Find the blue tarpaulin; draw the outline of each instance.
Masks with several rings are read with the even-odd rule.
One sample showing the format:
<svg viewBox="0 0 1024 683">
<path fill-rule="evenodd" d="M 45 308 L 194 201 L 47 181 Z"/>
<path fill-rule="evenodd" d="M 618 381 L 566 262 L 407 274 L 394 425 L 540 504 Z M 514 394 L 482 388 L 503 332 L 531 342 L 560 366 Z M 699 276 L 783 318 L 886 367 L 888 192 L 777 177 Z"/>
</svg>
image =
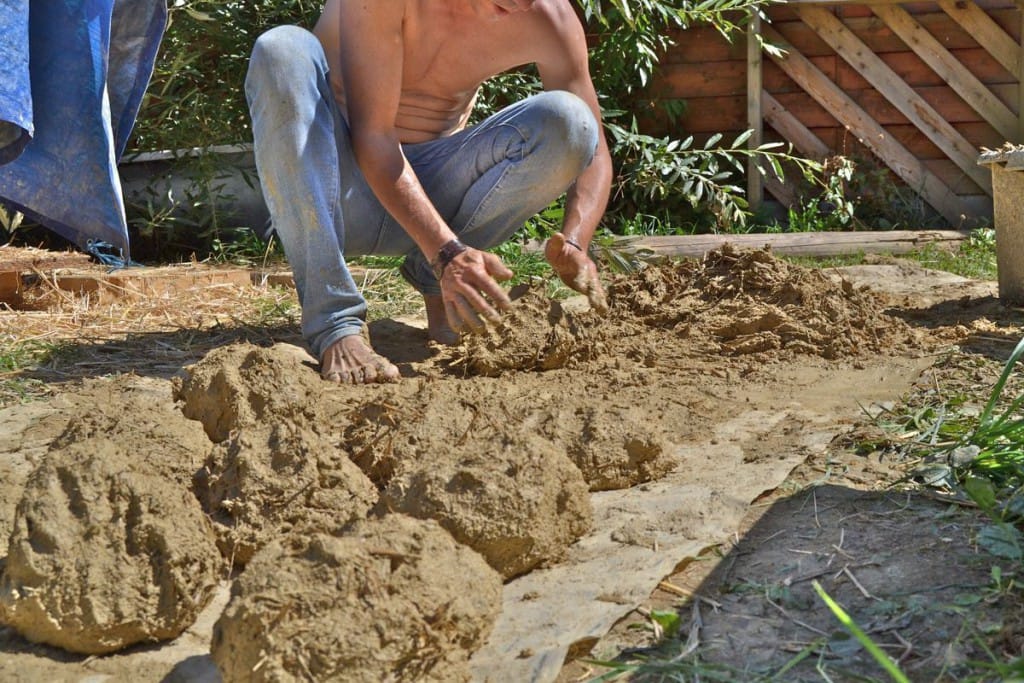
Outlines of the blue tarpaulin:
<svg viewBox="0 0 1024 683">
<path fill-rule="evenodd" d="M 69 239 L 87 252 L 107 243 L 127 261 L 129 242 L 117 161 L 123 152 L 150 79 L 167 18 L 166 0 L 30 0 L 0 0 L 0 201 Z"/>
</svg>

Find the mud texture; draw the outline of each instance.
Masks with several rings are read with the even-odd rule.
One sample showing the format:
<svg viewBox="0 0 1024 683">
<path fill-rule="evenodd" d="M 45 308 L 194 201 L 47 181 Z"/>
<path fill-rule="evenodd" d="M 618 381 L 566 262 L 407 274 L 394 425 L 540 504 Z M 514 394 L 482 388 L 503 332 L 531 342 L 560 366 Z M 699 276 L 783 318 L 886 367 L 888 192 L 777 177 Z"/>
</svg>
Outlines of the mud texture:
<svg viewBox="0 0 1024 683">
<path fill-rule="evenodd" d="M 194 473 L 202 464 L 210 448 L 209 438 L 176 407 L 166 386 L 159 390 L 128 375 L 114 382 L 93 380 L 86 383 L 80 392 L 63 397 L 60 413 L 67 419 L 61 434 L 52 444 L 49 450 L 58 451 L 85 440 L 102 437 L 131 449 L 133 469 L 166 478 L 183 488 L 190 489 Z"/>
<path fill-rule="evenodd" d="M 883 302 L 873 293 L 822 273 L 775 259 L 769 250 L 740 251 L 726 245 L 701 259 L 645 268 L 636 273 L 616 277 L 608 286 L 609 314 L 605 318 L 590 311 L 574 312 L 563 304 L 546 300 L 538 288 L 530 291 L 515 302 L 512 311 L 492 335 L 470 338 L 456 353 L 452 363 L 478 375 L 497 376 L 507 372 L 572 367 L 593 359 L 619 356 L 654 365 L 681 345 L 689 353 L 733 355 L 769 354 L 777 360 L 806 354 L 831 359 L 898 350 L 916 342 L 918 336 L 901 320 L 887 314 Z"/>
<path fill-rule="evenodd" d="M 283 419 L 308 417 L 311 398 L 319 394 L 321 387 L 317 376 L 311 373 L 302 349 L 282 344 L 269 349 L 241 342 L 211 351 L 203 362 L 190 366 L 184 376 L 175 380 L 174 399 L 183 403 L 182 412 L 188 418 L 200 421 L 210 439 L 215 442 L 225 441 L 233 431 L 246 426 L 264 424 Z"/>
<path fill-rule="evenodd" d="M 211 653 L 226 683 L 295 680 L 338 681 L 376 683 L 380 681 L 469 681 L 468 656 L 484 642 L 500 609 L 501 580 L 475 552 L 459 545 L 435 522 L 391 515 L 356 523 L 342 535 L 291 536 L 260 551 L 233 586 L 231 600 L 215 627 Z"/>
<path fill-rule="evenodd" d="M 17 509 L 0 587 L 0 620 L 30 640 L 50 644 L 78 653 L 103 654 L 137 643 L 173 639 L 189 626 L 207 603 L 223 567 L 209 523 L 190 491 L 138 465 L 147 458 L 144 444 L 95 435 L 68 442 L 68 433 L 31 475 Z"/>
<path fill-rule="evenodd" d="M 586 484 L 580 472 L 567 457 L 542 439 L 524 434 L 488 448 L 473 448 L 462 453 L 452 450 L 438 450 L 430 460 L 409 460 L 382 494 L 381 507 L 420 518 L 436 520 L 460 542 L 476 550 L 506 579 L 525 573 L 536 567 L 557 562 L 565 557 L 568 546 L 591 529 L 592 515 Z"/>
<path fill-rule="evenodd" d="M 289 532 L 332 530 L 364 516 L 378 499 L 377 489 L 339 446 L 322 436 L 316 426 L 284 420 L 264 426 L 251 426 L 234 431 L 228 439 L 214 446 L 203 468 L 196 474 L 196 492 L 214 523 L 222 552 L 237 566 L 244 566 L 258 550 L 271 540 Z"/>
<path fill-rule="evenodd" d="M 735 416 L 752 395 L 772 405 L 774 385 L 825 392 L 813 385 L 825 365 L 927 349 L 935 330 L 908 326 L 874 293 L 823 273 L 776 261 L 768 251 L 739 252 L 726 247 L 699 261 L 654 266 L 609 280 L 610 315 L 602 318 L 571 301 L 551 301 L 536 289 L 517 299 L 501 327 L 450 350 L 399 363 L 404 376 L 398 384 L 340 388 L 321 381 L 312 361 L 297 346 L 239 343 L 215 349 L 158 392 L 125 380 L 90 382 L 61 400 L 65 427 L 23 487 L 13 520 L 0 520 L 0 529 L 13 528 L 0 594 L 0 621 L 30 638 L 82 653 L 109 652 L 140 642 L 172 638 L 191 623 L 226 566 L 243 569 L 218 629 L 213 653 L 226 680 L 466 680 L 465 660 L 490 631 L 503 580 L 558 562 L 592 524 L 590 491 L 628 488 L 654 481 L 680 466 L 679 444 L 705 443 L 718 424 Z M 407 327 L 395 326 L 395 336 L 379 350 L 390 355 L 417 343 Z M 647 546 L 644 528 L 622 530 L 622 542 Z M 694 503 L 711 507 L 732 504 L 711 498 Z"/>
</svg>

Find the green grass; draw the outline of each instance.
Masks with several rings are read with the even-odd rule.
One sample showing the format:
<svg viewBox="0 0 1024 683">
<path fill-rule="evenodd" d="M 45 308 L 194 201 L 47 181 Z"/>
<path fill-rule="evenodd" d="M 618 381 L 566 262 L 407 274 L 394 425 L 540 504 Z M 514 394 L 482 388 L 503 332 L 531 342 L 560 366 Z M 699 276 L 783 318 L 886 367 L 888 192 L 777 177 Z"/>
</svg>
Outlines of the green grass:
<svg viewBox="0 0 1024 683">
<path fill-rule="evenodd" d="M 21 341 L 11 334 L 0 335 L 0 406 L 29 402 L 50 395 L 46 384 L 40 380 L 28 379 L 19 376 L 20 372 L 51 362 L 63 349 L 63 344 L 33 340 Z"/>
<path fill-rule="evenodd" d="M 932 245 L 928 245 L 914 256 L 915 260 L 927 267 L 953 273 L 967 278 L 994 280 L 997 275 L 994 231 L 990 229 L 980 229 L 972 232 L 968 238 L 954 252 Z"/>
</svg>

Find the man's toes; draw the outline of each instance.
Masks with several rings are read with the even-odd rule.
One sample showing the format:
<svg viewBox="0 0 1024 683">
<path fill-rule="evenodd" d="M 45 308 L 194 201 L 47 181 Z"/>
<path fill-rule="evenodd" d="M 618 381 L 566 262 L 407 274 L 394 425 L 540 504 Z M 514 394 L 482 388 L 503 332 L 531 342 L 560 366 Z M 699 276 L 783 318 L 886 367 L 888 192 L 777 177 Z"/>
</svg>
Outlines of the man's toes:
<svg viewBox="0 0 1024 683">
<path fill-rule="evenodd" d="M 383 358 L 377 357 L 375 364 L 375 381 L 383 383 L 396 381 L 400 378 L 400 373 L 397 367 Z"/>
<path fill-rule="evenodd" d="M 378 374 L 376 369 L 372 364 L 368 364 L 354 371 L 358 381 L 365 384 L 376 383 Z"/>
<path fill-rule="evenodd" d="M 322 373 L 322 378 L 329 382 L 338 384 L 342 383 L 342 374 L 334 370 Z"/>
</svg>

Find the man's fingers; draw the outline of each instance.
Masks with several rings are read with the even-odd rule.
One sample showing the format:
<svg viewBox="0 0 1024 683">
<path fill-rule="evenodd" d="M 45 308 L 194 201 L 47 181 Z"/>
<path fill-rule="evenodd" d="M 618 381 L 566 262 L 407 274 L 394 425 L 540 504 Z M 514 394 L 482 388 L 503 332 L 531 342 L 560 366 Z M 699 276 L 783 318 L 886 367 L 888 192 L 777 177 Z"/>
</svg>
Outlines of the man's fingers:
<svg viewBox="0 0 1024 683">
<path fill-rule="evenodd" d="M 497 281 L 505 281 L 511 279 L 514 275 L 513 271 L 506 266 L 500 258 L 492 254 L 486 254 L 484 263 L 487 273 Z"/>
<path fill-rule="evenodd" d="M 500 315 L 487 302 L 484 298 L 474 291 L 461 295 L 457 295 L 455 301 L 460 314 L 467 325 L 473 332 L 478 333 L 483 332 L 485 328 L 483 317 L 493 324 L 500 322 Z"/>
<path fill-rule="evenodd" d="M 509 309 L 511 302 L 507 293 L 494 279 L 486 278 L 478 283 L 479 291 L 491 300 L 498 310 L 504 311 Z M 492 322 L 497 322 L 500 318 L 500 314 L 481 296 L 473 290 L 470 300 L 476 310 L 484 314 L 486 318 Z"/>
<path fill-rule="evenodd" d="M 456 294 L 452 300 L 445 302 L 447 316 L 452 329 L 458 333 L 469 331 L 475 333 L 482 333 L 485 329 L 485 324 L 478 313 L 464 295 Z"/>
<path fill-rule="evenodd" d="M 467 330 L 457 309 L 452 301 L 445 300 L 444 303 L 446 315 L 449 325 L 455 333 L 460 334 Z"/>
<path fill-rule="evenodd" d="M 599 280 L 596 277 L 591 280 L 590 285 L 586 293 L 589 302 L 592 309 L 600 315 L 606 315 L 609 310 L 606 295 Z"/>
</svg>

